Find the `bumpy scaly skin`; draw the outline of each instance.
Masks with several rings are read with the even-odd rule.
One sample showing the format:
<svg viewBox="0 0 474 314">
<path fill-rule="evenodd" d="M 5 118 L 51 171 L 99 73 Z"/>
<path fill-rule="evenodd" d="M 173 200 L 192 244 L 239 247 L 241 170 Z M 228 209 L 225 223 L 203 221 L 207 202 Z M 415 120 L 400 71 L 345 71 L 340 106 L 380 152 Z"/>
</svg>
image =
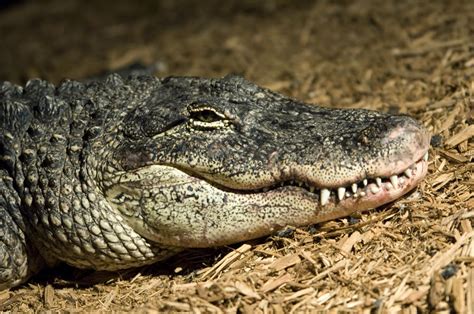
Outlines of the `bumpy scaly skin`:
<svg viewBox="0 0 474 314">
<path fill-rule="evenodd" d="M 7 83 L 0 84 L 0 289 L 11 287 L 23 282 L 45 264 L 63 261 L 78 267 L 111 270 L 148 264 L 166 258 L 187 247 L 206 247 L 227 244 L 266 235 L 286 225 L 305 225 L 347 215 L 354 211 L 372 208 L 399 197 L 414 187 L 426 173 L 426 162 L 423 158 L 428 148 L 429 135 L 410 117 L 393 116 L 366 110 L 325 109 L 300 103 L 259 87 L 238 77 L 218 79 L 139 77 L 124 81 L 118 76 L 110 76 L 106 81 L 86 84 L 68 81 L 56 88 L 45 81 L 32 80 L 23 88 Z"/>
</svg>

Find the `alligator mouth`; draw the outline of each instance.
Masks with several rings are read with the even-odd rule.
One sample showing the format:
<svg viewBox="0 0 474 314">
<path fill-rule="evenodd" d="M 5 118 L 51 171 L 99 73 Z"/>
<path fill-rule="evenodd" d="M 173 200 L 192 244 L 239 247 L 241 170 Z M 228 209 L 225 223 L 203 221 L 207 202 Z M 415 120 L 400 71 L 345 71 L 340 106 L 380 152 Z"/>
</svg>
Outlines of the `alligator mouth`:
<svg viewBox="0 0 474 314">
<path fill-rule="evenodd" d="M 397 199 L 413 189 L 414 189 L 427 173 L 428 155 L 427 151 L 421 159 L 411 165 L 400 173 L 394 174 L 388 177 L 384 177 L 366 178 L 360 181 L 351 183 L 335 188 L 316 187 L 305 181 L 293 180 L 285 181 L 255 190 L 254 192 L 268 194 L 268 196 L 277 193 L 302 193 L 316 201 L 318 205 L 329 207 L 343 211 L 339 214 L 334 210 L 330 216 L 321 220 L 327 220 L 350 214 L 346 211 L 352 211 L 374 208 L 390 202 Z"/>
<path fill-rule="evenodd" d="M 419 160 L 413 163 L 403 171 L 387 177 L 382 176 L 364 179 L 356 182 L 348 183 L 336 188 L 322 187 L 312 184 L 308 181 L 304 181 L 295 179 L 282 181 L 257 189 L 237 189 L 225 186 L 216 182 L 210 181 L 207 182 L 216 188 L 226 192 L 243 195 L 249 195 L 256 194 L 270 198 L 277 195 L 298 195 L 308 199 L 308 196 L 316 206 L 327 207 L 333 211 L 338 209 L 342 211 L 340 215 L 332 215 L 327 220 L 346 215 L 350 212 L 374 208 L 396 200 L 416 187 L 426 174 L 427 170 L 428 151 Z M 193 173 L 180 169 L 192 176 L 202 178 L 199 174 Z"/>
<path fill-rule="evenodd" d="M 226 187 L 174 167 L 159 165 L 143 167 L 133 172 L 123 173 L 105 192 L 111 204 L 121 212 L 130 225 L 146 238 L 161 244 L 183 247 L 203 247 L 224 245 L 267 235 L 287 225 L 300 226 L 319 223 L 348 216 L 355 212 L 368 210 L 396 200 L 413 189 L 427 173 L 428 156 L 426 152 L 423 157 L 413 163 L 402 172 L 385 177 L 373 177 L 334 188 L 317 187 L 302 181 L 284 181 L 259 189 L 238 190 Z"/>
</svg>

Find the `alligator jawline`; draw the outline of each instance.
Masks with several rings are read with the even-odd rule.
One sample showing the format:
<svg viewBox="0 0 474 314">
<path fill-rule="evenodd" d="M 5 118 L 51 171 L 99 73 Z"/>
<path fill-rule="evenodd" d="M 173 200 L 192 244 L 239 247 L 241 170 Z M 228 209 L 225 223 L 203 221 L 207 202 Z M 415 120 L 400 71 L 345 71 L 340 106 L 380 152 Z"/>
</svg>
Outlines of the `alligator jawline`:
<svg viewBox="0 0 474 314">
<path fill-rule="evenodd" d="M 425 160 L 421 159 L 408 168 L 406 171 L 390 177 L 369 178 L 337 188 L 322 188 L 310 186 L 303 182 L 293 181 L 287 181 L 268 187 L 259 189 L 254 192 L 259 193 L 293 193 L 303 193 L 317 200 L 318 204 L 323 205 L 331 204 L 335 207 L 341 206 L 347 208 L 357 203 L 359 208 L 365 207 L 370 208 L 376 207 L 385 204 L 398 198 L 414 188 L 419 183 L 426 173 L 427 163 Z M 322 196 L 322 190 L 327 190 L 328 195 Z M 361 206 L 365 203 L 372 205 L 370 206 Z M 322 200 L 323 196 L 327 199 Z"/>
<path fill-rule="evenodd" d="M 216 188 L 228 193 L 243 194 L 249 195 L 254 194 L 266 195 L 270 196 L 276 193 L 302 193 L 318 202 L 319 205 L 325 205 L 329 203 L 336 207 L 341 205 L 347 208 L 351 206 L 355 206 L 354 202 L 357 202 L 357 208 L 365 208 L 364 203 L 372 204 L 371 208 L 385 204 L 398 198 L 410 191 L 419 183 L 426 173 L 428 154 L 427 152 L 421 159 L 414 163 L 401 173 L 387 177 L 367 178 L 357 182 L 349 183 L 338 188 L 329 188 L 314 186 L 304 181 L 294 180 L 288 180 L 276 183 L 272 185 L 256 189 L 237 189 L 223 185 L 203 177 L 197 173 L 193 173 L 188 170 L 177 168 L 189 175 L 205 181 Z M 322 194 L 329 192 L 329 197 Z M 374 205 L 373 199 L 377 200 Z M 322 200 L 325 196 L 327 200 Z M 321 192 L 324 190 L 328 192 Z"/>
</svg>

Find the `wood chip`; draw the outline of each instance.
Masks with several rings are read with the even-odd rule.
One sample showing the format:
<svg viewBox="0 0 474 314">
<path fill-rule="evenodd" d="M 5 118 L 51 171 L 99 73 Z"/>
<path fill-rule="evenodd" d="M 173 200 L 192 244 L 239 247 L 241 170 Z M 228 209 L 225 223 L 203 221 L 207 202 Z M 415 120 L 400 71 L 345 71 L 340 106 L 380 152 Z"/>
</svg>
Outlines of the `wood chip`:
<svg viewBox="0 0 474 314">
<path fill-rule="evenodd" d="M 275 290 L 276 289 L 282 285 L 289 282 L 293 281 L 293 277 L 289 274 L 288 273 L 284 273 L 284 274 L 276 278 L 273 278 L 269 280 L 262 286 L 260 290 L 264 293 Z"/>
<path fill-rule="evenodd" d="M 300 253 L 301 256 L 312 264 L 315 265 L 316 263 L 316 261 L 311 257 L 310 253 L 304 250 L 300 251 Z"/>
<path fill-rule="evenodd" d="M 316 290 L 315 292 L 306 297 L 302 300 L 294 305 L 289 312 L 289 314 L 292 314 L 297 312 L 299 308 L 306 304 L 310 302 L 314 302 L 315 297 L 317 294 Z"/>
<path fill-rule="evenodd" d="M 272 304 L 273 313 L 276 314 L 285 314 L 285 310 L 283 308 L 281 304 Z M 250 312 L 253 313 L 255 312 Z"/>
<path fill-rule="evenodd" d="M 197 283 L 195 282 L 191 282 L 193 283 L 179 284 L 173 286 L 174 291 L 187 290 L 191 289 L 195 289 L 197 285 Z"/>
<path fill-rule="evenodd" d="M 296 254 L 291 254 L 282 257 L 276 260 L 271 264 L 270 263 L 269 268 L 271 268 L 277 271 L 279 271 L 296 264 L 299 264 L 301 261 L 300 257 Z"/>
<path fill-rule="evenodd" d="M 461 130 L 461 131 L 454 135 L 445 142 L 446 147 L 452 147 L 456 146 L 462 142 L 463 142 L 469 139 L 474 136 L 474 124 L 467 126 Z"/>
<path fill-rule="evenodd" d="M 437 133 L 441 133 L 451 128 L 453 125 L 456 118 L 459 114 L 461 110 L 460 106 L 458 105 L 459 106 L 455 106 L 453 110 L 449 113 L 437 131 Z"/>
<path fill-rule="evenodd" d="M 176 310 L 183 311 L 189 311 L 191 310 L 191 306 L 190 305 L 186 303 L 169 301 L 164 301 L 163 303 L 169 307 Z"/>
<path fill-rule="evenodd" d="M 362 234 L 362 236 L 361 240 L 364 244 L 368 244 L 373 239 L 376 234 L 376 232 L 380 234 L 380 230 L 378 228 L 375 230 L 370 230 Z"/>
<path fill-rule="evenodd" d="M 248 244 L 243 244 L 242 246 L 226 255 L 217 263 L 211 268 L 203 274 L 201 276 L 201 280 L 208 279 L 206 278 L 213 279 L 227 267 L 234 262 L 239 259 L 242 255 L 243 254 L 251 249 L 251 246 Z"/>
<path fill-rule="evenodd" d="M 309 284 L 310 284 L 319 280 L 320 280 L 325 277 L 329 274 L 333 272 L 335 272 L 345 267 L 348 265 L 348 261 L 345 259 L 338 261 L 336 264 L 323 271 L 309 280 L 310 281 L 306 283 Z"/>
<path fill-rule="evenodd" d="M 300 297 L 309 294 L 311 294 L 316 291 L 315 290 L 313 287 L 308 287 L 310 288 L 303 289 L 296 292 L 289 296 L 284 298 L 284 302 L 286 302 L 300 298 Z"/>
<path fill-rule="evenodd" d="M 407 291 L 407 282 L 409 275 L 406 275 L 398 286 L 393 295 L 390 299 L 394 302 L 392 304 L 398 301 L 403 301 L 403 298 L 400 297 Z"/>
<path fill-rule="evenodd" d="M 454 258 L 456 256 L 455 253 L 458 249 L 474 236 L 474 232 L 470 232 L 462 235 L 460 239 L 455 243 L 451 245 L 449 249 L 443 252 L 439 252 L 432 257 L 430 263 L 431 267 L 429 273 L 431 275 L 442 267 L 448 265 Z"/>
<path fill-rule="evenodd" d="M 416 290 L 411 291 L 402 301 L 402 303 L 407 304 L 411 304 L 420 299 L 425 297 L 427 294 L 430 288 L 430 286 L 426 285 L 418 287 Z"/>
<path fill-rule="evenodd" d="M 349 238 L 346 239 L 342 244 L 340 248 L 341 250 L 342 251 L 348 254 L 349 253 L 350 253 L 354 245 L 355 244 L 360 241 L 361 241 L 362 237 L 360 233 L 361 232 L 356 231 L 352 233 Z"/>
<path fill-rule="evenodd" d="M 106 296 L 105 301 L 102 306 L 103 311 L 108 309 L 110 305 L 116 297 L 118 293 L 118 286 L 116 286 L 114 290 L 110 291 L 110 293 Z"/>
<path fill-rule="evenodd" d="M 242 294 L 251 298 L 253 298 L 259 300 L 261 299 L 261 296 L 256 292 L 249 286 L 243 282 L 239 281 L 236 281 L 234 285 L 237 290 L 238 291 Z"/>
<path fill-rule="evenodd" d="M 319 305 L 323 304 L 325 303 L 336 295 L 339 289 L 335 289 L 335 290 L 324 294 L 318 297 L 314 302 L 314 304 Z"/>
<path fill-rule="evenodd" d="M 467 289 L 466 287 L 467 292 L 466 313 L 474 313 L 474 268 L 470 267 L 468 274 L 467 283 Z"/>
<path fill-rule="evenodd" d="M 438 271 L 431 278 L 429 294 L 428 301 L 430 305 L 431 308 L 439 310 L 442 306 L 439 305 L 445 301 L 446 297 L 446 287 L 445 282 L 443 278 Z"/>
<path fill-rule="evenodd" d="M 467 219 L 462 219 L 460 222 L 460 224 L 461 228 L 464 233 L 472 232 L 473 229 L 472 228 L 471 221 Z M 471 243 L 473 243 L 472 240 Z"/>
<path fill-rule="evenodd" d="M 438 153 L 441 155 L 447 158 L 452 161 L 459 163 L 465 163 L 469 161 L 467 158 L 462 155 L 458 153 L 440 149 L 439 148 Z"/>
<path fill-rule="evenodd" d="M 451 181 L 455 179 L 455 173 L 453 172 L 449 172 L 447 173 L 443 173 L 439 175 L 434 179 L 431 182 L 431 186 L 433 187 L 433 191 L 436 191 L 440 189 Z"/>
<path fill-rule="evenodd" d="M 3 305 L 3 303 L 7 301 L 10 297 L 10 291 L 8 290 L 3 290 L 1 291 L 0 292 L 0 312 L 1 310 L 1 305 Z"/>
<path fill-rule="evenodd" d="M 453 307 L 456 313 L 466 313 L 465 302 L 465 293 L 463 285 L 463 280 L 460 278 L 454 278 L 452 284 L 452 290 L 450 296 L 453 301 L 452 300 L 453 306 Z"/>
<path fill-rule="evenodd" d="M 464 44 L 468 39 L 454 39 L 449 41 L 433 42 L 428 43 L 423 47 L 418 47 L 411 49 L 399 49 L 397 48 L 392 50 L 392 54 L 395 56 L 402 57 L 414 56 L 419 55 L 423 55 L 433 51 L 433 50 L 444 49 L 451 47 L 459 46 Z"/>
<path fill-rule="evenodd" d="M 441 108 L 452 107 L 456 102 L 456 100 L 451 98 L 446 98 L 431 104 L 428 106 L 432 109 Z"/>
<path fill-rule="evenodd" d="M 52 307 L 54 304 L 54 300 L 55 294 L 54 289 L 52 286 L 48 284 L 45 288 L 44 291 L 44 302 L 47 308 L 48 307 Z"/>
</svg>

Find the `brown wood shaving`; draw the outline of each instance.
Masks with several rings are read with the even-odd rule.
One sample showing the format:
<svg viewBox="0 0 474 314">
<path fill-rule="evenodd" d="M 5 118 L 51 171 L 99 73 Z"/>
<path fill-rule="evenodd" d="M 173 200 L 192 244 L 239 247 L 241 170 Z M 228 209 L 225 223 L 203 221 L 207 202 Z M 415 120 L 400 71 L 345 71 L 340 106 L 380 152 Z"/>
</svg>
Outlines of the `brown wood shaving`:
<svg viewBox="0 0 474 314">
<path fill-rule="evenodd" d="M 445 142 L 446 147 L 452 147 L 456 146 L 465 141 L 466 141 L 474 136 L 474 124 L 473 124 L 463 128 L 463 129 L 454 135 Z"/>
<path fill-rule="evenodd" d="M 242 246 L 228 254 L 218 262 L 211 268 L 200 276 L 201 280 L 209 278 L 210 279 L 212 279 L 219 275 L 224 269 L 234 262 L 241 258 L 242 254 L 250 250 L 251 246 L 247 244 L 243 244 Z"/>
<path fill-rule="evenodd" d="M 280 276 L 276 278 L 272 278 L 267 281 L 261 288 L 260 290 L 264 293 L 269 292 L 276 289 L 282 285 L 289 282 L 293 281 L 293 277 L 289 274 L 285 273 Z"/>
<path fill-rule="evenodd" d="M 301 260 L 298 254 L 290 254 L 292 255 L 287 255 L 280 258 L 276 260 L 271 264 L 268 267 L 273 269 L 277 271 L 282 270 L 286 268 L 297 264 L 301 262 Z"/>
</svg>

